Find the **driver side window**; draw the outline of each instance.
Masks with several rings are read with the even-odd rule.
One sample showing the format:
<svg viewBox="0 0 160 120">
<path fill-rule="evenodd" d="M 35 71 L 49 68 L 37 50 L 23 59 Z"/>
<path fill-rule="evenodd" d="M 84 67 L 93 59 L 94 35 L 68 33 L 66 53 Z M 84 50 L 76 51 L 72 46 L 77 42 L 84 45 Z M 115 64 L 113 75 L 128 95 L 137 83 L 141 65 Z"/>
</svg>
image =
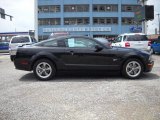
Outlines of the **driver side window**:
<svg viewBox="0 0 160 120">
<path fill-rule="evenodd" d="M 70 48 L 76 47 L 77 48 L 96 48 L 94 47 L 98 44 L 96 42 L 86 38 L 68 38 L 66 41 L 67 46 Z"/>
</svg>

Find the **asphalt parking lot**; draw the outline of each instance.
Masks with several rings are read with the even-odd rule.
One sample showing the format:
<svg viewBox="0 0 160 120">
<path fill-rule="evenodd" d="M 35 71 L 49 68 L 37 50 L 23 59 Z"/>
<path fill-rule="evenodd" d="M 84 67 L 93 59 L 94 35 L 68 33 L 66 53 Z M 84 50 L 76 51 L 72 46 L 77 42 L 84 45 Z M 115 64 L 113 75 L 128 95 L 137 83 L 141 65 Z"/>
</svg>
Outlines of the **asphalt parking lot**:
<svg viewBox="0 0 160 120">
<path fill-rule="evenodd" d="M 15 70 L 13 63 L 9 60 L 9 55 L 7 54 L 0 53 L 0 120 L 160 120 L 160 65 L 159 63 L 160 59 L 160 55 L 154 55 L 155 64 L 153 69 L 151 73 L 144 74 L 140 79 L 136 80 L 129 80 L 122 77 L 117 73 L 112 74 L 108 75 L 96 73 L 92 74 L 68 74 L 64 74 L 60 73 L 55 80 L 47 81 L 37 81 L 32 72 L 21 71 L 19 70 Z"/>
</svg>

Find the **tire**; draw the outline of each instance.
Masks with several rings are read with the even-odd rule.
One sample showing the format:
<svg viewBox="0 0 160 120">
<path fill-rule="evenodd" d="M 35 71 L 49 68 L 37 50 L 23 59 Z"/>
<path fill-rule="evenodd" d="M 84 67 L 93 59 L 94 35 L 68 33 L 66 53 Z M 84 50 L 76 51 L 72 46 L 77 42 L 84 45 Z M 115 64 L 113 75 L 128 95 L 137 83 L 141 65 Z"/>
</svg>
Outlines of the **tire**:
<svg viewBox="0 0 160 120">
<path fill-rule="evenodd" d="M 10 59 L 13 63 L 14 59 L 14 56 L 10 55 Z"/>
<path fill-rule="evenodd" d="M 144 67 L 141 61 L 137 59 L 130 59 L 126 61 L 123 66 L 122 71 L 122 75 L 127 78 L 131 79 L 135 79 L 139 78 L 142 74 L 144 69 Z"/>
<path fill-rule="evenodd" d="M 151 54 L 155 54 L 155 52 L 152 47 L 150 51 Z"/>
<path fill-rule="evenodd" d="M 56 70 L 55 66 L 50 60 L 46 59 L 41 59 L 37 61 L 36 61 L 33 67 L 33 71 L 37 79 L 45 81 L 45 80 L 49 80 L 53 78 L 53 76 L 54 78 L 56 74 Z"/>
</svg>

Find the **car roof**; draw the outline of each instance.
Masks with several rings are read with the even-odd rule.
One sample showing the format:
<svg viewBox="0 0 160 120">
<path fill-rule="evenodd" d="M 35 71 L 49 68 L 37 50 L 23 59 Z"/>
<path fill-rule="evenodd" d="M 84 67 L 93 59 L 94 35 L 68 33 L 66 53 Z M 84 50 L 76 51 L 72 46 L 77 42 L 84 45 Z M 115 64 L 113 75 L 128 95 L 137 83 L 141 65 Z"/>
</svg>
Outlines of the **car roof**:
<svg viewBox="0 0 160 120">
<path fill-rule="evenodd" d="M 147 35 L 143 33 L 122 33 L 124 34 L 120 34 L 119 36 L 130 35 Z"/>
<path fill-rule="evenodd" d="M 60 36 L 55 38 L 51 38 L 47 40 L 56 39 L 60 39 L 65 38 L 63 39 L 67 38 L 76 37 L 87 38 L 94 39 L 91 37 L 86 36 L 74 35 L 69 35 L 65 36 Z"/>
<path fill-rule="evenodd" d="M 13 36 L 12 38 L 19 37 L 30 37 L 30 35 L 15 35 L 17 36 Z"/>
</svg>

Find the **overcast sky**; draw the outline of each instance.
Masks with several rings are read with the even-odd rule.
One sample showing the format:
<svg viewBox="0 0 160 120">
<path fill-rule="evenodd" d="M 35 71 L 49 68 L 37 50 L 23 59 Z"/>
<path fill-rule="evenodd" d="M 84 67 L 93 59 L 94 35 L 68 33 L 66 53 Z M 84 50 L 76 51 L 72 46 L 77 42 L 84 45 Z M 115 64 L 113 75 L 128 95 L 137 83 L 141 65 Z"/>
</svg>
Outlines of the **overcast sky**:
<svg viewBox="0 0 160 120">
<path fill-rule="evenodd" d="M 8 19 L 7 23 L 5 19 L 5 24 L 3 20 L 0 21 L 0 32 L 7 32 L 12 31 L 10 32 L 17 31 L 24 31 L 33 30 L 34 28 L 34 0 L 0 0 L 0 7 L 5 9 L 6 14 L 12 15 L 14 18 L 13 22 L 10 22 Z M 158 19 L 156 14 L 159 13 L 160 13 L 160 0 L 148 0 L 148 4 L 151 5 L 155 5 L 155 17 L 154 21 L 152 21 L 148 22 L 148 34 L 153 33 L 155 32 L 155 28 L 158 28 Z"/>
<path fill-rule="evenodd" d="M 1 20 L 0 22 L 1 22 L 0 32 L 4 32 L 2 31 L 2 27 L 3 25 L 3 29 L 8 32 L 10 31 L 13 32 L 13 30 L 16 31 L 24 31 L 33 30 L 34 28 L 34 0 L 0 0 L 0 7 L 4 9 L 5 9 L 5 13 L 13 16 L 14 18 L 12 22 L 8 21 L 10 20 L 5 20 L 5 22 Z M 3 23 L 5 24 L 2 24 Z"/>
</svg>

